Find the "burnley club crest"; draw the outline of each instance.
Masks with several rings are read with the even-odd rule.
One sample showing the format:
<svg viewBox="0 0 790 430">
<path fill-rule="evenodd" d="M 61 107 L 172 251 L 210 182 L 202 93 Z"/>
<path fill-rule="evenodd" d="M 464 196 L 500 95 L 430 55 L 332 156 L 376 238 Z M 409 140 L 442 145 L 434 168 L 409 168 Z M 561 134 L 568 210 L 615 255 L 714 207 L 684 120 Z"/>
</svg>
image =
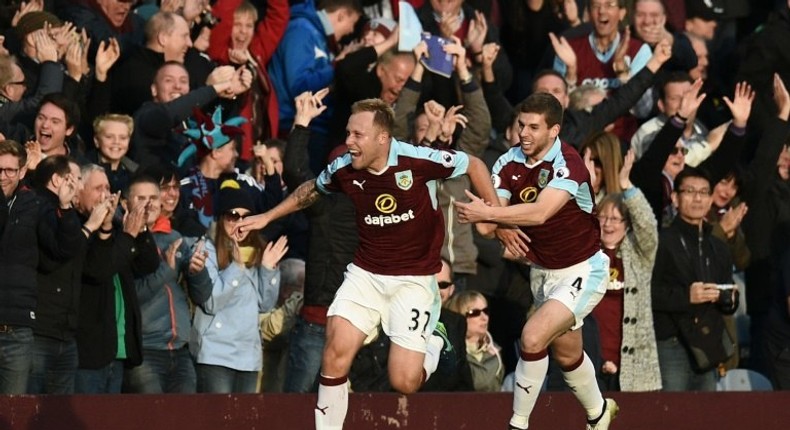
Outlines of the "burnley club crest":
<svg viewBox="0 0 790 430">
<path fill-rule="evenodd" d="M 395 177 L 397 186 L 404 191 L 408 190 L 412 187 L 413 183 L 413 178 L 411 170 L 408 170 L 395 173 Z"/>
</svg>

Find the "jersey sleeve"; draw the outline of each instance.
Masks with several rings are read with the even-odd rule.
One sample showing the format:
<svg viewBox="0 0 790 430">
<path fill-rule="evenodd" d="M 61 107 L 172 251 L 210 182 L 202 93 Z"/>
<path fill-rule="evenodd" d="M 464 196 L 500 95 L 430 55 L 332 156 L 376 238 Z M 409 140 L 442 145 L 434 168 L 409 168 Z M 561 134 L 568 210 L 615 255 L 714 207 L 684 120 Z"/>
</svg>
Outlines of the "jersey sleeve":
<svg viewBox="0 0 790 430">
<path fill-rule="evenodd" d="M 469 158 L 467 154 L 461 151 L 445 150 L 441 150 L 420 146 L 416 146 L 409 144 L 399 143 L 398 151 L 403 155 L 426 161 L 428 163 L 422 163 L 424 167 L 423 175 L 428 179 L 447 179 L 457 177 L 467 173 L 469 162 Z"/>
<path fill-rule="evenodd" d="M 351 163 L 351 156 L 348 154 L 344 154 L 330 162 L 327 166 L 316 178 L 316 189 L 322 194 L 329 194 L 340 191 L 336 177 L 337 172 Z"/>
<path fill-rule="evenodd" d="M 554 172 L 553 177 L 546 186 L 567 191 L 572 196 L 576 196 L 580 186 L 589 180 L 589 173 L 580 156 L 558 159 L 554 166 Z"/>
<path fill-rule="evenodd" d="M 510 200 L 512 193 L 506 176 L 504 172 L 505 168 L 511 159 L 509 152 L 501 155 L 492 168 L 492 182 L 498 197 Z"/>
</svg>

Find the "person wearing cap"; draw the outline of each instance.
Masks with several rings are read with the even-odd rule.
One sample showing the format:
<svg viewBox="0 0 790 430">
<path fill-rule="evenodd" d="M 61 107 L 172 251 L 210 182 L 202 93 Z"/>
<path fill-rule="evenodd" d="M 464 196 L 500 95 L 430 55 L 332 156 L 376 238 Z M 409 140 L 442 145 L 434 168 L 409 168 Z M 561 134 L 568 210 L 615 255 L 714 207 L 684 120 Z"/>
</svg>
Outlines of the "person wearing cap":
<svg viewBox="0 0 790 430">
<path fill-rule="evenodd" d="M 223 122 L 221 109 L 217 108 L 210 118 L 199 111 L 195 111 L 195 119 L 189 122 L 189 128 L 183 131 L 189 142 L 179 157 L 178 165 L 183 166 L 192 157 L 197 158 L 197 164 L 181 181 L 181 198 L 182 206 L 197 211 L 201 223 L 207 227 L 220 214 L 215 208 L 220 207 L 217 198 L 220 184 L 226 179 L 235 179 L 240 185 L 242 190 L 249 194 L 256 212 L 263 212 L 277 205 L 283 198 L 280 176 L 276 171 L 270 175 L 265 175 L 265 184 L 260 184 L 251 176 L 240 172 L 234 167 L 238 156 L 237 147 L 242 131 L 239 126 L 247 120 L 241 117 L 230 118 Z"/>
<path fill-rule="evenodd" d="M 267 67 L 285 31 L 290 15 L 288 0 L 268 0 L 265 16 L 259 21 L 258 9 L 249 0 L 219 0 L 212 6 L 212 13 L 221 20 L 211 31 L 211 40 L 207 53 L 211 58 L 221 64 L 231 64 L 235 67 L 249 67 L 255 70 L 256 81 L 245 99 L 240 115 L 249 120 L 241 126 L 245 133 L 240 150 L 240 158 L 245 161 L 253 161 L 253 147 L 256 142 L 276 137 L 279 125 L 277 98 L 273 90 Z"/>
<path fill-rule="evenodd" d="M 278 263 L 287 251 L 287 240 L 284 235 L 275 242 L 264 243 L 262 237 L 256 232 L 234 232 L 234 227 L 239 220 L 256 213 L 252 199 L 236 180 L 229 179 L 222 182 L 218 192 L 217 205 L 218 219 L 214 235 L 206 241 L 205 247 L 208 257 L 206 264 L 213 286 L 210 298 L 196 307 L 190 341 L 190 350 L 196 362 L 198 392 L 209 393 L 256 392 L 258 373 L 262 367 L 262 354 L 258 323 L 258 314 L 270 311 L 275 306 L 280 286 L 280 274 Z"/>
<path fill-rule="evenodd" d="M 168 217 L 161 215 L 160 191 L 159 182 L 152 178 L 140 175 L 132 180 L 121 202 L 125 211 L 132 214 L 142 206 L 146 218 L 141 231 L 151 231 L 160 256 L 158 268 L 153 273 L 135 278 L 135 287 L 141 311 L 143 360 L 139 366 L 126 370 L 124 377 L 124 392 L 141 393 L 196 393 L 196 377 L 194 365 L 188 349 L 188 344 L 191 328 L 189 303 L 205 303 L 211 297 L 212 283 L 205 265 L 208 254 L 204 251 L 205 242 L 201 240 L 189 246 L 181 233 L 173 229 Z M 182 275 L 185 281 L 185 288 L 178 282 Z"/>
<path fill-rule="evenodd" d="M 720 0 L 686 0 L 686 10 L 685 31 L 690 34 L 701 38 L 707 41 L 713 40 L 718 22 L 717 21 L 725 12 Z"/>
</svg>

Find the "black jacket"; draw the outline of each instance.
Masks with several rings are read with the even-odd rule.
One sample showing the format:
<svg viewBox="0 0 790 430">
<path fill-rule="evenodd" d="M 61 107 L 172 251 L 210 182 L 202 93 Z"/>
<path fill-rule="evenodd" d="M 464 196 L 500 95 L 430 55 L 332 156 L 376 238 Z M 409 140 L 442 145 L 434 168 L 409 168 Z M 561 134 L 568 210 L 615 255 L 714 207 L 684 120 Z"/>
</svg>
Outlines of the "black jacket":
<svg viewBox="0 0 790 430">
<path fill-rule="evenodd" d="M 80 230 L 76 234 L 70 235 L 68 241 L 75 251 L 72 257 L 64 261 L 50 256 L 44 249 L 39 249 L 39 262 L 37 272 L 37 291 L 38 297 L 34 333 L 38 336 L 43 336 L 60 340 L 72 340 L 76 334 L 80 295 L 82 266 L 85 260 L 85 252 L 88 240 Z M 59 204 L 58 196 L 48 189 L 37 191 L 45 216 L 38 222 L 49 223 L 52 228 L 56 228 L 56 212 Z"/>
<path fill-rule="evenodd" d="M 160 261 L 158 251 L 150 232 L 143 233 L 134 238 L 117 228 L 107 240 L 101 240 L 94 235 L 88 246 L 86 264 L 82 273 L 82 289 L 77 340 L 79 367 L 85 369 L 97 369 L 105 366 L 115 359 L 117 354 L 118 338 L 116 318 L 115 275 L 120 283 L 124 305 L 126 359 L 125 363 L 128 368 L 138 365 L 142 362 L 142 337 L 140 309 L 134 285 L 134 277 L 141 277 L 156 271 Z"/>
<path fill-rule="evenodd" d="M 323 195 L 311 206 L 304 210 L 310 223 L 309 244 L 305 277 L 304 300 L 305 306 L 329 306 L 334 298 L 335 293 L 343 281 L 346 267 L 352 260 L 358 244 L 358 237 L 353 203 L 346 195 L 338 193 Z M 289 189 L 294 190 L 302 183 L 315 178 L 309 166 L 307 145 L 310 133 L 307 128 L 296 126 L 289 136 L 288 149 L 285 154 L 283 177 Z"/>
<path fill-rule="evenodd" d="M 588 135 L 601 130 L 607 125 L 625 113 L 638 102 L 642 96 L 653 84 L 655 75 L 645 66 L 624 85 L 590 111 L 568 109 L 564 111 L 562 125 L 560 131 L 560 139 L 577 148 L 581 147 Z M 502 88 L 498 82 L 490 83 L 483 82 L 482 86 L 487 105 L 491 114 L 493 128 L 502 134 L 509 127 L 514 111 L 513 107 L 503 94 Z"/>
<path fill-rule="evenodd" d="M 65 211 L 56 209 L 47 214 L 38 196 L 30 189 L 20 186 L 9 200 L 10 207 L 4 204 L 0 207 L 0 211 L 5 212 L 0 219 L 5 218 L 5 226 L 1 228 L 0 245 L 0 324 L 34 327 L 36 321 L 37 291 L 37 269 L 39 261 L 39 251 L 45 252 L 53 260 L 66 261 L 73 257 L 78 250 L 76 246 L 81 234 L 79 220 L 73 208 Z M 41 221 L 49 218 L 53 223 Z"/>
<path fill-rule="evenodd" d="M 733 284 L 732 271 L 732 258 L 726 244 L 717 238 L 711 235 L 712 227 L 705 222 L 701 231 L 697 226 L 689 224 L 677 216 L 670 226 L 660 232 L 658 249 L 652 277 L 652 301 L 656 339 L 663 340 L 679 335 L 679 325 L 690 319 L 698 307 L 719 307 L 714 303 L 690 304 L 690 287 L 692 283 L 697 282 L 724 284 Z M 720 310 L 724 313 L 730 314 L 735 311 L 735 307 Z"/>
<path fill-rule="evenodd" d="M 132 138 L 130 151 L 133 155 L 132 159 L 138 163 L 141 168 L 161 163 L 175 165 L 182 148 L 188 142 L 186 137 L 174 131 L 176 127 L 192 115 L 194 107 L 200 108 L 214 100 L 218 96 L 213 87 L 207 86 L 190 92 L 167 103 L 146 102 L 134 113 L 134 121 L 135 127 Z"/>
</svg>

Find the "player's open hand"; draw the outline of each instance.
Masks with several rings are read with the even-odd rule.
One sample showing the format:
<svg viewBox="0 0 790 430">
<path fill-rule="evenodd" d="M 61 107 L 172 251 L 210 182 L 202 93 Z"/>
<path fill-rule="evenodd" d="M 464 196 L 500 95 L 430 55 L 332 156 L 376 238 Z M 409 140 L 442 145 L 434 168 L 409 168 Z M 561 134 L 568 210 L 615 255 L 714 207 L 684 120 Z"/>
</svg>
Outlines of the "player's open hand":
<svg viewBox="0 0 790 430">
<path fill-rule="evenodd" d="M 453 202 L 459 217 L 459 222 L 463 223 L 490 222 L 490 206 L 482 199 L 478 197 L 468 190 L 465 190 L 466 195 L 470 198 L 471 202 L 467 203 L 456 201 Z"/>
<path fill-rule="evenodd" d="M 528 244 L 531 240 L 521 229 L 515 226 L 499 226 L 495 231 L 496 236 L 505 247 L 505 251 L 517 260 L 525 258 L 529 250 Z"/>
</svg>

